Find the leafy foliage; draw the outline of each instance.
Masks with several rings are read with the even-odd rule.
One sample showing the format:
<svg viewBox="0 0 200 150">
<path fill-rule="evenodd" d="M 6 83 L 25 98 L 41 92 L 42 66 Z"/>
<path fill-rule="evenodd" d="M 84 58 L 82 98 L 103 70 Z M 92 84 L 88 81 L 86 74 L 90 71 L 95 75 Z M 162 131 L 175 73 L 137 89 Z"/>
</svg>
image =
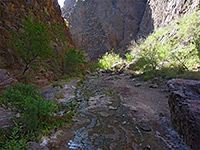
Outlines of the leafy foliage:
<svg viewBox="0 0 200 150">
<path fill-rule="evenodd" d="M 68 50 L 67 49 L 63 57 L 63 73 L 72 76 L 79 74 L 81 74 L 83 72 L 84 68 L 85 61 L 84 60 L 83 50 L 82 49 L 78 50 L 77 50 L 73 48 L 72 48 Z"/>
<path fill-rule="evenodd" d="M 22 150 L 28 148 L 27 141 L 27 139 L 24 134 L 20 134 L 21 131 L 22 133 L 22 130 L 18 124 L 16 124 L 12 130 L 11 134 L 6 138 L 5 143 L 1 143 L 0 146 L 1 144 L 5 145 L 1 148 L 0 149 L 3 150 Z"/>
<path fill-rule="evenodd" d="M 103 58 L 99 59 L 99 64 L 102 69 L 110 68 L 112 65 L 123 60 L 122 59 L 119 55 L 120 54 L 115 54 L 114 52 L 110 53 L 106 52 L 107 53 L 103 56 L 101 57 Z"/>
<path fill-rule="evenodd" d="M 23 20 L 22 25 L 23 27 L 17 31 L 12 30 L 11 33 L 12 38 L 11 39 L 11 47 L 13 47 L 18 55 L 22 58 L 24 65 L 25 63 L 25 67 L 23 73 L 23 74 L 31 67 L 32 67 L 35 60 L 41 61 L 47 58 L 47 56 L 52 54 L 50 50 L 49 43 L 52 39 L 50 35 L 47 31 L 47 27 L 38 19 L 32 16 L 30 17 L 29 17 L 25 20 Z"/>
<path fill-rule="evenodd" d="M 13 87 L 9 86 L 3 91 L 3 95 L 0 99 L 0 105 L 6 109 L 9 108 L 18 113 L 18 115 L 12 119 L 15 124 L 14 129 L 13 127 L 9 130 L 0 129 L 0 134 L 2 134 L 2 137 L 0 137 L 0 146 L 4 150 L 10 150 L 27 149 L 27 141 L 38 141 L 38 135 L 43 134 L 49 134 L 52 128 L 61 126 L 64 122 L 68 122 L 70 118 L 74 115 L 73 109 L 76 105 L 71 103 L 67 106 L 63 106 L 54 102 L 54 101 L 49 99 L 47 100 L 42 96 L 39 93 L 34 86 L 30 85 L 23 84 L 19 84 Z M 64 109 L 67 113 L 59 115 L 59 111 Z"/>
<path fill-rule="evenodd" d="M 129 48 L 132 50 L 131 55 L 135 58 L 135 62 L 137 66 L 137 70 L 144 71 L 152 71 L 156 69 L 160 69 L 164 67 L 175 67 L 179 66 L 184 69 L 190 70 L 196 67 L 200 64 L 199 50 L 200 34 L 199 36 L 200 30 L 200 23 L 199 25 L 200 11 L 198 10 L 193 13 L 179 19 L 175 21 L 172 25 L 161 28 L 157 30 L 143 41 L 138 44 L 133 45 Z"/>
<path fill-rule="evenodd" d="M 52 118 L 53 114 L 56 109 L 56 104 L 55 106 L 52 100 L 45 100 L 43 96 L 41 96 L 34 86 L 30 85 L 20 84 L 15 87 L 13 87 L 9 86 L 6 90 L 3 91 L 3 95 L 0 99 L 0 102 L 3 107 L 7 109 L 8 107 L 17 112 L 21 115 L 20 123 L 24 124 L 25 129 L 29 131 L 32 130 L 36 130 L 39 128 L 45 128 L 48 124 L 53 122 Z"/>
</svg>

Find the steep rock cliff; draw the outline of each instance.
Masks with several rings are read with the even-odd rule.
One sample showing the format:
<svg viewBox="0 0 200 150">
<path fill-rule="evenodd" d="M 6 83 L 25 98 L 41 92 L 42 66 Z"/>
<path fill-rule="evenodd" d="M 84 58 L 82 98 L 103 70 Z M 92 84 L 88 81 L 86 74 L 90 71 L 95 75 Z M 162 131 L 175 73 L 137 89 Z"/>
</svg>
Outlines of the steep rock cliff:
<svg viewBox="0 0 200 150">
<path fill-rule="evenodd" d="M 117 49 L 117 52 L 123 52 L 131 41 L 141 37 L 146 37 L 150 33 L 156 28 L 163 26 L 169 23 L 176 18 L 183 14 L 191 12 L 198 7 L 200 3 L 199 0 L 145 0 L 65 0 L 65 4 L 63 8 L 62 7 L 63 16 L 69 21 L 72 35 L 72 37 L 77 47 L 85 46 L 86 52 L 90 59 L 94 59 L 113 49 Z"/>
<path fill-rule="evenodd" d="M 76 46 L 79 47 L 85 46 L 86 50 L 86 54 L 88 54 L 89 58 L 94 59 L 102 55 L 107 51 L 114 49 L 125 48 L 128 43 L 137 35 L 139 29 L 139 25 L 142 19 L 145 10 L 146 0 L 77 0 L 79 1 L 73 0 L 66 0 L 63 9 L 62 8 L 63 15 L 70 23 L 72 36 Z"/>
<path fill-rule="evenodd" d="M 159 0 L 148 0 L 146 6 L 145 12 L 141 22 L 140 27 L 139 34 L 138 32 L 137 38 L 144 37 L 146 37 L 149 33 L 153 32 L 153 30 L 171 23 L 174 19 L 186 14 L 193 12 L 196 8 L 200 8 L 200 1 L 198 0 L 163 0 L 162 2 Z"/>
<path fill-rule="evenodd" d="M 19 30 L 21 27 L 22 20 L 26 18 L 32 14 L 35 16 L 39 17 L 42 22 L 46 25 L 52 26 L 51 25 L 56 23 L 58 25 L 65 24 L 64 20 L 61 16 L 61 11 L 59 6 L 57 0 L 17 0 L 19 1 L 11 0 L 1 0 L 0 3 L 0 40 L 0 69 L 5 68 L 11 70 L 16 69 L 20 67 L 20 61 L 18 56 L 14 53 L 13 49 L 9 48 L 8 43 L 4 42 L 9 40 L 7 39 L 10 39 L 9 30 Z M 65 26 L 61 27 L 64 31 L 65 37 L 65 41 L 62 43 L 58 43 L 55 38 L 55 45 L 58 47 L 64 46 L 69 47 L 73 44 L 71 36 L 69 29 Z M 57 38 L 59 38 L 59 33 L 56 33 Z"/>
</svg>

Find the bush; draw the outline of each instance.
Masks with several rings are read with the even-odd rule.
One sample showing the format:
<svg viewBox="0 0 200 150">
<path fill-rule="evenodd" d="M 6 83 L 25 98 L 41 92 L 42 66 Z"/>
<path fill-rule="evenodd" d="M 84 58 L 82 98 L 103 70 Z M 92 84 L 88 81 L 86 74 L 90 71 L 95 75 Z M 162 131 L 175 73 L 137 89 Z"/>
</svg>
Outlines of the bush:
<svg viewBox="0 0 200 150">
<path fill-rule="evenodd" d="M 200 10 L 198 10 L 193 13 L 181 18 L 176 20 L 173 24 L 160 29 L 156 30 L 143 41 L 139 44 L 133 45 L 135 46 L 130 47 L 132 56 L 137 59 L 134 60 L 136 64 L 138 70 L 143 72 L 146 71 L 153 71 L 156 69 L 162 69 L 167 63 L 169 68 L 179 66 L 185 70 L 191 70 L 196 67 L 200 65 L 199 48 L 199 41 L 200 26 L 199 22 L 200 14 Z"/>
<path fill-rule="evenodd" d="M 87 66 L 90 71 L 93 72 L 94 72 L 101 68 L 100 64 L 97 62 L 89 62 Z"/>
<path fill-rule="evenodd" d="M 47 30 L 48 30 L 46 26 L 40 21 L 32 15 L 25 20 L 23 20 L 22 24 L 22 28 L 17 31 L 13 30 L 9 31 L 11 32 L 11 43 L 10 45 L 16 52 L 21 58 L 23 62 L 25 67 L 24 66 L 23 74 L 31 67 L 33 67 L 33 65 L 36 60 L 39 61 L 46 60 L 44 59 L 48 58 L 47 56 L 52 54 L 50 50 L 49 43 L 52 39 L 50 35 Z"/>
<path fill-rule="evenodd" d="M 82 49 L 78 50 L 77 50 L 73 48 L 72 48 L 68 50 L 67 49 L 63 57 L 63 74 L 67 74 L 71 76 L 77 75 L 82 73 L 84 70 L 84 65 L 85 63 L 84 58 L 83 51 Z"/>
<path fill-rule="evenodd" d="M 99 59 L 99 64 L 102 69 L 110 68 L 112 65 L 123 60 L 122 59 L 119 55 L 120 54 L 115 54 L 114 52 L 110 53 L 106 52 L 107 53 L 103 56 L 101 57 L 103 58 Z"/>
<path fill-rule="evenodd" d="M 23 150 L 27 148 L 28 148 L 27 141 L 27 139 L 24 134 L 20 134 L 21 131 L 22 133 L 22 130 L 19 125 L 16 124 L 16 125 L 12 130 L 11 134 L 9 135 L 5 141 L 5 143 L 1 143 L 0 141 L 1 150 Z"/>
<path fill-rule="evenodd" d="M 41 96 L 34 86 L 30 85 L 20 84 L 14 87 L 9 86 L 6 90 L 3 91 L 3 95 L 0 99 L 0 105 L 7 109 L 8 107 L 12 109 L 14 111 L 20 114 L 21 118 L 20 116 L 19 122 L 23 124 L 24 126 L 24 130 L 30 131 L 34 131 L 40 128 L 44 128 L 46 127 L 53 122 L 52 115 L 53 117 L 54 110 L 56 110 L 56 105 L 54 105 L 52 100 L 45 100 L 43 96 Z"/>
</svg>

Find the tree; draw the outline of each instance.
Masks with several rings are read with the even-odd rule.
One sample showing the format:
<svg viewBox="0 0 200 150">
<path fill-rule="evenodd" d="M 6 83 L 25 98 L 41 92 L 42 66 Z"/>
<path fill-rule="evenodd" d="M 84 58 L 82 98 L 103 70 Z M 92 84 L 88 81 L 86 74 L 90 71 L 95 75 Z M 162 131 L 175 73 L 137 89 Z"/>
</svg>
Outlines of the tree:
<svg viewBox="0 0 200 150">
<path fill-rule="evenodd" d="M 51 52 L 51 50 L 49 44 L 49 43 L 52 39 L 50 35 L 47 30 L 49 29 L 37 18 L 32 16 L 30 17 L 29 17 L 25 20 L 23 20 L 22 24 L 22 28 L 21 28 L 17 31 L 11 31 L 11 45 L 15 50 L 16 53 L 20 56 L 24 63 L 24 67 L 23 74 L 31 67 L 36 60 L 39 61 L 44 60 L 49 57 L 46 56 L 53 54 Z"/>
</svg>

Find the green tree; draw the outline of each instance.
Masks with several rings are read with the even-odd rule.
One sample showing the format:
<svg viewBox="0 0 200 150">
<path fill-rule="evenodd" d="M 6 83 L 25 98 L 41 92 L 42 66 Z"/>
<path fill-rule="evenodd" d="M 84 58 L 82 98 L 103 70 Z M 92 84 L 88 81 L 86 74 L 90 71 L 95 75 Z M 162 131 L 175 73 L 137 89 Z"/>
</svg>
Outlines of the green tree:
<svg viewBox="0 0 200 150">
<path fill-rule="evenodd" d="M 52 39 L 52 38 L 48 32 L 48 28 L 38 19 L 36 17 L 30 16 L 32 17 L 28 17 L 25 21 L 24 19 L 22 23 L 22 28 L 21 28 L 17 31 L 11 31 L 11 47 L 15 49 L 15 51 L 21 58 L 23 60 L 24 66 L 23 74 L 31 67 L 32 67 L 34 63 L 36 60 L 39 61 L 46 60 L 44 59 L 48 58 L 47 56 L 52 54 L 50 48 L 49 43 Z"/>
</svg>

